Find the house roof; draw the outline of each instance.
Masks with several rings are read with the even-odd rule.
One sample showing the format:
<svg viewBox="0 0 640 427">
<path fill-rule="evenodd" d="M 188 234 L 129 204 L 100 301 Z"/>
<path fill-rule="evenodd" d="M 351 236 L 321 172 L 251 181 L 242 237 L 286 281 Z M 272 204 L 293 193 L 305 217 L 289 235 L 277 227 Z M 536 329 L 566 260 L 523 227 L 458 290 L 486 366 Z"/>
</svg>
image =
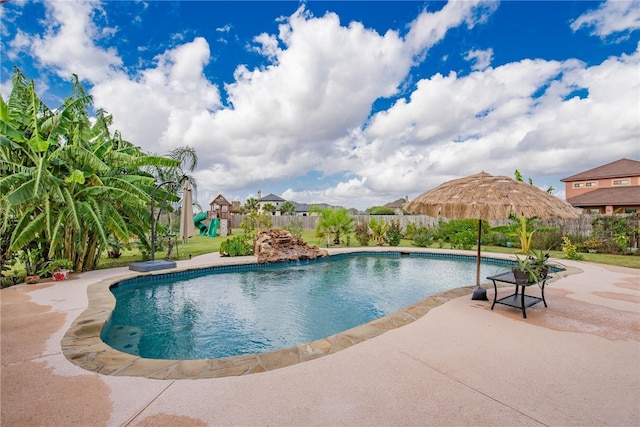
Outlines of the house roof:
<svg viewBox="0 0 640 427">
<path fill-rule="evenodd" d="M 603 206 L 607 205 L 616 206 L 640 206 L 640 186 L 629 186 L 623 187 L 602 188 L 587 192 L 566 200 L 567 202 L 576 207 Z"/>
<path fill-rule="evenodd" d="M 599 179 L 625 177 L 636 176 L 640 176 L 640 161 L 625 158 L 582 172 L 560 180 L 560 181 L 565 182 L 579 181 Z"/>
<path fill-rule="evenodd" d="M 384 207 L 390 208 L 393 209 L 400 208 L 408 202 L 408 199 L 406 198 L 401 198 L 391 202 L 390 202 L 384 205 Z"/>
<path fill-rule="evenodd" d="M 286 200 L 272 193 L 260 198 L 259 202 L 282 202 L 286 201 Z"/>
<path fill-rule="evenodd" d="M 217 203 L 223 202 L 227 204 L 227 205 L 231 205 L 231 203 L 221 194 L 218 195 L 218 196 L 213 199 L 210 203 L 210 205 L 214 205 L 212 204 Z"/>
</svg>

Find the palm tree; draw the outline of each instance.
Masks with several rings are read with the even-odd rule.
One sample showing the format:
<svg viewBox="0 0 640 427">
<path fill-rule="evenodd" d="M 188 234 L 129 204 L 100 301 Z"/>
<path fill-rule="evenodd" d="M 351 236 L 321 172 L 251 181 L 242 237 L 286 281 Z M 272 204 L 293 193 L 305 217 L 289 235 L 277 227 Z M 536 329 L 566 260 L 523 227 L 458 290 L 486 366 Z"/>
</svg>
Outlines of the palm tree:
<svg viewBox="0 0 640 427">
<path fill-rule="evenodd" d="M 262 211 L 265 212 L 269 213 L 273 215 L 274 214 L 276 210 L 276 206 L 271 203 L 265 203 L 262 208 Z"/>
<path fill-rule="evenodd" d="M 257 212 L 259 208 L 259 201 L 255 198 L 251 197 L 246 199 L 245 205 L 245 209 L 248 213 L 253 212 Z"/>
<path fill-rule="evenodd" d="M 369 227 L 372 232 L 372 236 L 378 246 L 382 246 L 385 243 L 387 236 L 386 236 L 389 226 L 387 222 L 383 220 L 379 220 L 375 218 L 371 218 L 369 223 Z"/>
<path fill-rule="evenodd" d="M 353 219 L 349 214 L 347 210 L 343 208 L 322 208 L 312 207 L 309 212 L 316 212 L 321 216 L 316 227 L 316 235 L 319 237 L 323 237 L 327 236 L 329 238 L 333 235 L 333 242 L 336 246 L 340 244 L 341 235 L 349 233 L 353 230 Z"/>
<path fill-rule="evenodd" d="M 294 215 L 296 211 L 296 208 L 292 201 L 284 201 L 280 207 L 280 211 L 281 215 Z"/>
</svg>

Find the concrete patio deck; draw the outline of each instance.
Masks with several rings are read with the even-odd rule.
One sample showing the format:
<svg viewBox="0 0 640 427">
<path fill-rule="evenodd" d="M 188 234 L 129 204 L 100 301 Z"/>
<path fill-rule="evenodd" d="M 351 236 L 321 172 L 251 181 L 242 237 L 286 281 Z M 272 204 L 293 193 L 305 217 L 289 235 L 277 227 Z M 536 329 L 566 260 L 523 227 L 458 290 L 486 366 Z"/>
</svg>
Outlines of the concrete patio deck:
<svg viewBox="0 0 640 427">
<path fill-rule="evenodd" d="M 491 301 L 473 301 L 468 294 L 437 306 L 416 321 L 330 355 L 283 368 L 257 374 L 207 379 L 158 380 L 141 377 L 105 375 L 85 370 L 70 362 L 63 354 L 61 341 L 72 324 L 87 308 L 87 287 L 98 282 L 131 274 L 124 268 L 74 274 L 72 280 L 34 285 L 21 285 L 1 290 L 1 426 L 276 426 L 321 425 L 331 426 L 498 425 L 584 425 L 615 426 L 640 425 L 640 270 L 561 260 L 563 264 L 583 271 L 554 282 L 544 290 L 549 307 L 539 304 L 527 310 L 527 319 L 516 309 L 499 305 L 491 312 Z M 213 254 L 178 262 L 178 268 L 234 261 Z M 489 299 L 493 300 L 493 286 L 486 286 Z M 499 293 L 512 291 L 504 287 Z"/>
</svg>

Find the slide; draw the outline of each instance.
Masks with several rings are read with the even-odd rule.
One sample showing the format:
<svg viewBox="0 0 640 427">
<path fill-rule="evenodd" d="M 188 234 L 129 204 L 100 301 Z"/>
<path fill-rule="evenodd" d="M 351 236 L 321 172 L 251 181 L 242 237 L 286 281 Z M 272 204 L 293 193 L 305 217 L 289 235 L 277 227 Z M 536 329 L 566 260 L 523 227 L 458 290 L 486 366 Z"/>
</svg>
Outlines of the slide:
<svg viewBox="0 0 640 427">
<path fill-rule="evenodd" d="M 195 215 L 193 219 L 194 225 L 199 231 L 201 236 L 216 237 L 217 230 L 219 225 L 219 219 L 215 218 L 208 222 L 208 225 L 205 221 L 207 220 L 207 212 L 202 212 Z"/>
<path fill-rule="evenodd" d="M 210 223 L 209 225 L 209 229 L 208 233 L 209 237 L 216 237 L 217 229 L 218 231 L 219 219 L 217 218 L 213 218 Z"/>
<path fill-rule="evenodd" d="M 193 217 L 194 225 L 199 231 L 201 236 L 207 235 L 209 226 L 203 222 L 203 221 L 207 219 L 207 214 L 206 212 L 202 212 L 197 214 Z"/>
</svg>

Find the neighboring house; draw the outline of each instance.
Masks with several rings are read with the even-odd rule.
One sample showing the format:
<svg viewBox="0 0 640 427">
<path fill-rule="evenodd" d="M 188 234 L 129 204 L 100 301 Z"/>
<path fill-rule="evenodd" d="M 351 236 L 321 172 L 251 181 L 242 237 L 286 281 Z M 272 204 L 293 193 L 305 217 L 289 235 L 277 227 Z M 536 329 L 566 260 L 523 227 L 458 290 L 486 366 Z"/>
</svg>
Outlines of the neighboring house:
<svg viewBox="0 0 640 427">
<path fill-rule="evenodd" d="M 302 203 L 292 202 L 295 207 L 297 216 L 315 216 L 319 214 L 317 212 L 311 213 L 310 211 L 313 206 L 320 209 L 330 208 L 334 207 L 325 203 L 313 204 L 308 204 Z"/>
<path fill-rule="evenodd" d="M 396 215 L 403 215 L 403 211 L 402 209 L 405 204 L 408 203 L 408 196 L 404 197 L 406 198 L 401 198 L 392 202 L 385 204 L 384 207 L 388 208 L 393 209 Z"/>
<path fill-rule="evenodd" d="M 623 158 L 619 160 L 561 179 L 565 183 L 566 199 L 574 207 L 581 208 L 590 213 L 608 215 L 623 213 L 635 213 L 640 212 L 640 161 Z"/>
<path fill-rule="evenodd" d="M 262 197 L 258 199 L 259 203 L 259 210 L 262 211 L 264 206 L 269 203 L 275 206 L 276 209 L 274 215 L 280 215 L 280 207 L 286 200 L 272 193 L 271 193 L 266 196 Z"/>
</svg>

